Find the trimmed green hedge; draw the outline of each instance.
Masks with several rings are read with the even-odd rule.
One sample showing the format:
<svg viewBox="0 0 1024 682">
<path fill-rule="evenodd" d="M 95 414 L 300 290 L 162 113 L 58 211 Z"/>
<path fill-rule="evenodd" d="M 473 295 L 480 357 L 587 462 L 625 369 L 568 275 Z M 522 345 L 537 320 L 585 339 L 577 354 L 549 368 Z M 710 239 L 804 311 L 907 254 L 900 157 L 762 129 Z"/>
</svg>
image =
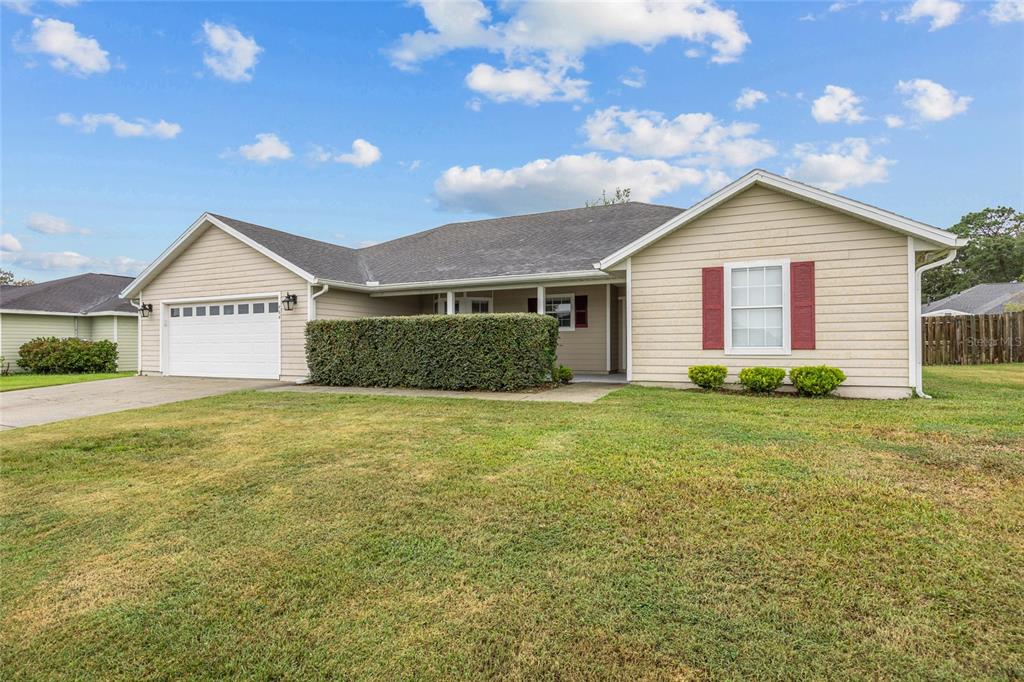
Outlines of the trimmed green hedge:
<svg viewBox="0 0 1024 682">
<path fill-rule="evenodd" d="M 306 326 L 306 356 L 312 382 L 327 385 L 352 386 L 408 387 L 456 390 L 482 389 L 511 391 L 544 384 L 552 379 L 559 333 L 556 319 L 547 315 L 521 314 L 431 315 L 311 321 Z"/>
<path fill-rule="evenodd" d="M 20 346 L 17 364 L 22 368 L 32 373 L 47 374 L 104 373 L 117 372 L 117 361 L 118 357 L 117 344 L 108 340 L 88 341 L 74 337 L 66 338 L 47 337 L 33 339 Z"/>
</svg>

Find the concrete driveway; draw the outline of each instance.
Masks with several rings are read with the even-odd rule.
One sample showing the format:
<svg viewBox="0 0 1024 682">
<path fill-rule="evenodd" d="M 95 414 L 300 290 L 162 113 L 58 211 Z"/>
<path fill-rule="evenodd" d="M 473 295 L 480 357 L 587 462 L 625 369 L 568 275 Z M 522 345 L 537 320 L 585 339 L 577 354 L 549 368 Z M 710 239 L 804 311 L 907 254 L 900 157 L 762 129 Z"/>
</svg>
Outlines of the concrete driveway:
<svg viewBox="0 0 1024 682">
<path fill-rule="evenodd" d="M 222 394 L 239 390 L 268 388 L 282 386 L 282 382 L 262 380 L 194 378 L 190 377 L 149 377 L 135 376 L 130 377 L 14 391 L 0 393 L 0 429 L 16 428 L 163 404 Z"/>
</svg>

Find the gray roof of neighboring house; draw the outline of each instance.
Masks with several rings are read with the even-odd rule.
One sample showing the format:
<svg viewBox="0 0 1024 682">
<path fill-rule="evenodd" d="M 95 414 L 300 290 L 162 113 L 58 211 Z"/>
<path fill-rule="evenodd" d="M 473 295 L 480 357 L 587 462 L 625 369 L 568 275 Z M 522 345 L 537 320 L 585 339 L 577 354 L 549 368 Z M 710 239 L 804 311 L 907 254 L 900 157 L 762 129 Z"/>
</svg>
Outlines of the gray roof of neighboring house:
<svg viewBox="0 0 1024 682">
<path fill-rule="evenodd" d="M 112 312 L 137 312 L 127 300 L 119 299 L 119 292 L 131 282 L 133 278 L 119 275 L 89 273 L 25 286 L 3 285 L 0 289 L 0 310 L 25 310 L 81 314 Z"/>
<path fill-rule="evenodd" d="M 1004 306 L 1008 303 L 1024 304 L 1024 282 L 999 283 L 979 284 L 964 291 L 932 302 L 922 306 L 922 314 L 943 310 L 953 310 L 966 314 L 994 314 L 1003 312 Z"/>
<path fill-rule="evenodd" d="M 217 218 L 288 261 L 321 279 L 363 284 L 369 281 L 390 284 L 591 270 L 594 263 L 650 232 L 684 210 L 676 207 L 632 202 L 626 204 L 564 210 L 450 224 L 360 249 L 353 249 L 303 237 L 213 214 Z"/>
</svg>

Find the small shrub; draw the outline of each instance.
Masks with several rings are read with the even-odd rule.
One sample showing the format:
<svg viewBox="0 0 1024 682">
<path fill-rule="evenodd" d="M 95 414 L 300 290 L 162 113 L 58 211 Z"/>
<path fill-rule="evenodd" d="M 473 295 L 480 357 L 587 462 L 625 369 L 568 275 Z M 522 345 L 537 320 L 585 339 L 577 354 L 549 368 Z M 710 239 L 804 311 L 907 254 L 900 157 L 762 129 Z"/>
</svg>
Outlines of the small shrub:
<svg viewBox="0 0 1024 682">
<path fill-rule="evenodd" d="M 572 382 L 574 377 L 574 373 L 572 369 L 563 365 L 559 365 L 552 371 L 553 382 L 561 384 L 568 384 Z"/>
<path fill-rule="evenodd" d="M 19 348 L 19 357 L 17 364 L 28 372 L 44 374 L 62 374 L 116 372 L 118 356 L 117 344 L 108 340 L 89 341 L 73 337 L 65 338 L 48 337 L 30 340 Z"/>
<path fill-rule="evenodd" d="M 780 387 L 786 375 L 786 371 L 780 368 L 764 367 L 754 367 L 741 370 L 739 374 L 740 383 L 749 391 L 756 393 L 769 393 L 775 391 Z"/>
<path fill-rule="evenodd" d="M 701 388 L 708 390 L 714 390 L 722 387 L 728 371 L 726 367 L 721 365 L 701 365 L 697 366 L 691 366 L 688 370 L 688 375 L 691 382 Z"/>
<path fill-rule="evenodd" d="M 799 393 L 806 396 L 824 396 L 830 394 L 844 382 L 847 376 L 838 368 L 825 365 L 819 366 L 808 366 L 792 368 L 789 373 L 791 382 Z"/>
<path fill-rule="evenodd" d="M 557 321 L 551 316 L 525 313 L 507 314 L 429 315 L 312 321 L 306 325 L 306 356 L 312 382 L 325 385 L 429 388 L 451 390 L 478 389 L 512 391 L 547 383 L 553 377 L 559 335 Z"/>
</svg>

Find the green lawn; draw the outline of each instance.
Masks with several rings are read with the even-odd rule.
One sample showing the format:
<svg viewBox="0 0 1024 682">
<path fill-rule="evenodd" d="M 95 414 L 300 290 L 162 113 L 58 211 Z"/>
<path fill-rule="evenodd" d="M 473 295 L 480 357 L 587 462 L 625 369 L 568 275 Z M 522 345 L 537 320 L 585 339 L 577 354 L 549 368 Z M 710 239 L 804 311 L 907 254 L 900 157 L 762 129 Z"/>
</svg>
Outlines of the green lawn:
<svg viewBox="0 0 1024 682">
<path fill-rule="evenodd" d="M 0 392 L 10 391 L 50 386 L 132 376 L 136 372 L 120 372 L 116 373 L 70 374 L 13 374 L 5 376 L 0 376 Z"/>
<path fill-rule="evenodd" d="M 926 386 L 937 399 L 892 402 L 763 398 L 629 387 L 591 405 L 248 392 L 4 433 L 0 446 L 3 492 L 0 502 L 0 677 L 50 679 L 312 678 L 691 679 L 1021 679 L 1024 671 L 1024 365 L 927 369 Z"/>
</svg>

